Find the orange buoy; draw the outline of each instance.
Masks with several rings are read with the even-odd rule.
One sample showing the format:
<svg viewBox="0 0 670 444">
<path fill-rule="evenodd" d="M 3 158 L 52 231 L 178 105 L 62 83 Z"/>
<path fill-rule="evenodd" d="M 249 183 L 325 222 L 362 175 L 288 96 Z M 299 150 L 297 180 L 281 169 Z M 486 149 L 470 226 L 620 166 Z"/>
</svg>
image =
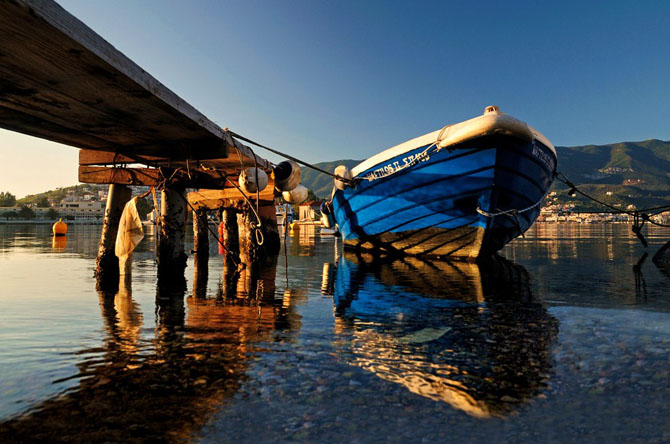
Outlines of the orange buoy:
<svg viewBox="0 0 670 444">
<path fill-rule="evenodd" d="M 65 236 L 56 236 L 52 237 L 52 249 L 57 250 L 61 251 L 66 249 L 67 245 L 67 237 Z"/>
<path fill-rule="evenodd" d="M 67 232 L 67 224 L 60 219 L 59 218 L 59 222 L 54 223 L 52 229 L 54 236 L 65 236 Z"/>
</svg>

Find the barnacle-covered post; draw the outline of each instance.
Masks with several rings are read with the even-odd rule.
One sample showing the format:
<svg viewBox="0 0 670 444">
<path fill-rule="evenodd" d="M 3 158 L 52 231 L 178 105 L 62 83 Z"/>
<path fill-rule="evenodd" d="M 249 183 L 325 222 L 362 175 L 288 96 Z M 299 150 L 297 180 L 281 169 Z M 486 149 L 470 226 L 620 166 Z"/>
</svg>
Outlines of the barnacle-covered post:
<svg viewBox="0 0 670 444">
<path fill-rule="evenodd" d="M 260 261 L 264 258 L 262 231 L 257 225 L 255 214 L 247 209 L 239 213 L 237 217 L 239 236 L 240 260 L 245 266 L 241 276 L 240 282 L 238 289 L 250 296 L 255 294 L 255 284 L 258 278 L 259 266 Z"/>
<path fill-rule="evenodd" d="M 179 185 L 168 185 L 162 190 L 161 196 L 160 226 L 158 252 L 158 276 L 159 284 L 167 284 L 185 287 L 185 279 L 184 272 L 186 267 L 187 257 L 184 251 L 185 237 L 185 228 L 187 216 L 187 203 L 184 187 Z"/>
<path fill-rule="evenodd" d="M 131 189 L 126 186 L 111 184 L 109 186 L 106 206 L 96 262 L 96 285 L 99 290 L 114 290 L 118 288 L 119 276 L 119 261 L 114 251 L 115 247 L 120 218 L 124 207 L 131 197 Z"/>
</svg>

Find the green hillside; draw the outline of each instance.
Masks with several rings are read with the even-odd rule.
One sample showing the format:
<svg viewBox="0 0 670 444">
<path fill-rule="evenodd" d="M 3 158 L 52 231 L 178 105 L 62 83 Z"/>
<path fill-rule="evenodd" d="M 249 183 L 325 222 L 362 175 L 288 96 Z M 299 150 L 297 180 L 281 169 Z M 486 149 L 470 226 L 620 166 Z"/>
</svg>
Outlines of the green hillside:
<svg viewBox="0 0 670 444">
<path fill-rule="evenodd" d="M 333 178 L 327 175 L 306 167 L 302 167 L 301 172 L 301 183 L 309 189 L 311 189 L 317 197 L 323 199 L 330 198 L 333 185 Z M 361 160 L 344 159 L 335 161 L 317 163 L 316 166 L 326 171 L 333 172 L 337 166 L 342 164 L 347 166 L 350 169 L 361 162 Z"/>
<path fill-rule="evenodd" d="M 624 207 L 635 205 L 638 209 L 670 204 L 670 143 L 654 139 L 640 142 L 625 142 L 608 145 L 568 147 L 557 147 L 558 161 L 558 169 L 584 191 L 609 204 Z M 557 203 L 576 203 L 576 210 L 599 210 L 599 207 L 582 198 L 567 196 L 567 187 L 557 181 L 553 188 L 559 192 Z"/>
<path fill-rule="evenodd" d="M 652 139 L 640 142 L 625 142 L 607 145 L 594 145 L 570 147 L 557 147 L 558 161 L 558 171 L 563 173 L 584 191 L 605 202 L 625 208 L 629 205 L 635 205 L 638 209 L 670 204 L 670 142 Z M 332 178 L 308 168 L 302 168 L 302 183 L 321 198 L 329 198 L 332 188 Z M 582 198 L 568 196 L 566 186 L 556 181 L 553 188 L 558 193 L 553 203 L 572 203 L 576 205 L 575 210 L 596 211 L 602 208 Z M 333 171 L 337 165 L 344 164 L 351 168 L 361 161 L 348 159 L 315 164 L 326 171 Z"/>
</svg>

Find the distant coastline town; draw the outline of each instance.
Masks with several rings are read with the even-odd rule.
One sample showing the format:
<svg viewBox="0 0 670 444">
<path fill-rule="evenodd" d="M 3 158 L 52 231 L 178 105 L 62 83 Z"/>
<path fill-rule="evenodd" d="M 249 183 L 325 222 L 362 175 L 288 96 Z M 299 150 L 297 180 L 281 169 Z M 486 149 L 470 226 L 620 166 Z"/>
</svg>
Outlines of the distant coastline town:
<svg viewBox="0 0 670 444">
<path fill-rule="evenodd" d="M 101 224 L 103 220 L 108 190 L 107 186 L 84 184 L 50 191 L 17 199 L 8 192 L 0 192 L 0 224 L 43 224 L 52 223 L 60 219 L 77 224 Z M 582 224 L 603 223 L 633 223 L 633 216 L 627 213 L 575 211 L 575 203 L 563 203 L 559 201 L 557 192 L 551 192 L 546 199 L 536 222 L 547 223 L 578 223 Z M 148 201 L 142 201 L 138 208 L 142 219 L 150 214 L 152 206 Z M 670 210 L 651 217 L 658 223 L 670 224 Z M 616 204 L 623 211 L 634 212 L 637 208 L 632 204 L 625 206 Z M 318 211 L 318 205 L 312 205 L 312 211 Z M 138 188 L 137 194 L 144 191 Z M 315 220 L 320 215 L 314 215 Z"/>
<path fill-rule="evenodd" d="M 633 204 L 625 205 L 620 204 L 614 204 L 614 206 L 629 213 L 618 212 L 596 211 L 575 211 L 576 204 L 572 203 L 558 203 L 558 192 L 550 192 L 547 197 L 542 208 L 539 216 L 536 222 L 559 223 L 567 222 L 578 223 L 633 223 L 635 217 L 629 212 L 634 212 L 639 209 Z M 650 217 L 651 219 L 659 223 L 666 224 L 670 223 L 670 211 L 666 211 Z"/>
<path fill-rule="evenodd" d="M 0 223 L 52 223 L 59 219 L 82 224 L 101 224 L 103 220 L 108 191 L 106 186 L 84 185 L 58 189 L 36 195 L 29 196 L 18 200 L 8 192 L 0 192 Z"/>
</svg>

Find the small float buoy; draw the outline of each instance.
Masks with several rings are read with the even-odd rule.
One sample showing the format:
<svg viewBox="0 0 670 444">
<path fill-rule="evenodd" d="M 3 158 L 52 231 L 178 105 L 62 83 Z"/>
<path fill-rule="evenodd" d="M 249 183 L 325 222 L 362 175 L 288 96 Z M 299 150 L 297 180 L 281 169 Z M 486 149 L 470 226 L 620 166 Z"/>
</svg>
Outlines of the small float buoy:
<svg viewBox="0 0 670 444">
<path fill-rule="evenodd" d="M 282 194 L 283 199 L 288 203 L 298 205 L 304 202 L 308 197 L 309 190 L 303 185 L 301 184 L 294 189 L 290 191 L 284 191 Z"/>
<path fill-rule="evenodd" d="M 54 236 L 65 236 L 67 232 L 67 224 L 61 220 L 63 219 L 61 218 L 60 217 L 59 221 L 53 224 L 52 229 Z"/>
<path fill-rule="evenodd" d="M 337 176 L 341 177 L 345 179 L 352 179 L 353 176 L 351 170 L 345 165 L 340 165 L 335 168 L 334 173 Z M 334 180 L 335 187 L 340 190 L 344 190 L 347 186 L 346 182 L 336 178 Z"/>
<path fill-rule="evenodd" d="M 300 167 L 296 162 L 291 160 L 292 161 L 284 161 L 279 163 L 273 170 L 275 182 L 275 186 L 280 192 L 291 191 L 297 187 L 300 183 L 301 175 L 301 171 Z"/>
<path fill-rule="evenodd" d="M 239 184 L 243 191 L 250 194 L 259 191 L 263 191 L 266 187 L 268 183 L 268 176 L 262 169 L 253 167 L 248 167 L 239 175 Z"/>
</svg>

